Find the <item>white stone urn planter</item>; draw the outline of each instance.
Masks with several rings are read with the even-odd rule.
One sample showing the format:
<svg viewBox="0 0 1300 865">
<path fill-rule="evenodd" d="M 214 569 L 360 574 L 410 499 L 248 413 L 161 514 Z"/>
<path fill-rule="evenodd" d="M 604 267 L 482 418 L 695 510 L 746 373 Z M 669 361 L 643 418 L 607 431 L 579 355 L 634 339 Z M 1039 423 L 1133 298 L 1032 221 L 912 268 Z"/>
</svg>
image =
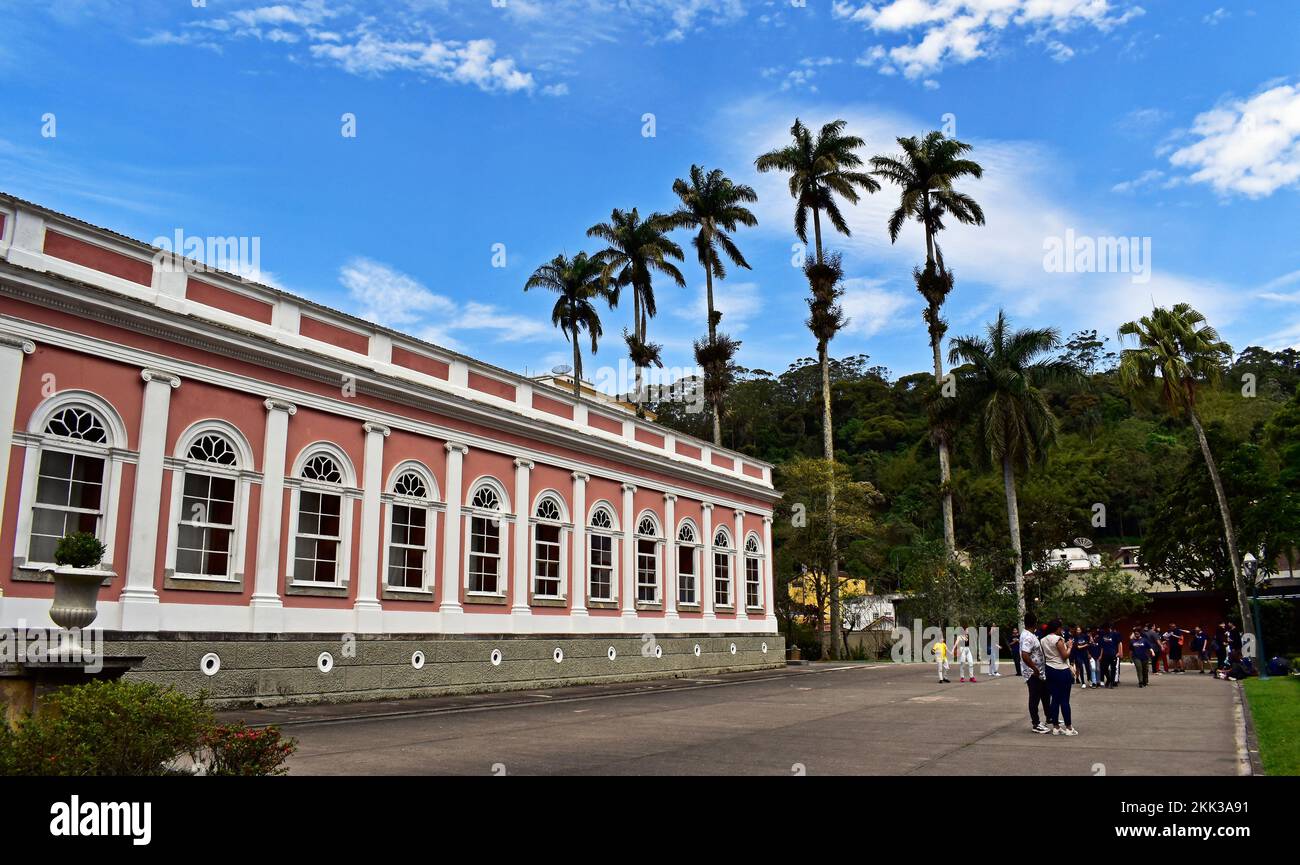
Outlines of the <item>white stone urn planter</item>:
<svg viewBox="0 0 1300 865">
<path fill-rule="evenodd" d="M 52 577 L 55 587 L 54 598 L 49 614 L 54 623 L 64 629 L 85 629 L 98 617 L 97 602 L 100 589 L 105 580 L 114 576 L 113 572 L 97 568 L 76 568 L 68 566 L 60 566 L 52 570 Z"/>
</svg>

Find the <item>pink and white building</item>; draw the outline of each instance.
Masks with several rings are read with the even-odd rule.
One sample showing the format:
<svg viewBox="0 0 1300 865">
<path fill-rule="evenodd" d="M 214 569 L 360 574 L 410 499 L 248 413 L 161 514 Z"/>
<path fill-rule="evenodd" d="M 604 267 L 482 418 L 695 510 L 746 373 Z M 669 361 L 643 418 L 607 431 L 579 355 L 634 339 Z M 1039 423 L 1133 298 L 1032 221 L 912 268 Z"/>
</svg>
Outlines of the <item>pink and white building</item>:
<svg viewBox="0 0 1300 865">
<path fill-rule="evenodd" d="M 68 531 L 93 531 L 108 547 L 97 628 L 124 633 L 547 635 L 626 634 L 775 635 L 770 522 L 775 500 L 770 465 L 639 419 L 611 403 L 588 400 L 277 290 L 173 260 L 169 253 L 13 197 L 0 195 L 0 451 L 9 457 L 0 463 L 0 627 L 49 626 L 53 546 Z"/>
</svg>

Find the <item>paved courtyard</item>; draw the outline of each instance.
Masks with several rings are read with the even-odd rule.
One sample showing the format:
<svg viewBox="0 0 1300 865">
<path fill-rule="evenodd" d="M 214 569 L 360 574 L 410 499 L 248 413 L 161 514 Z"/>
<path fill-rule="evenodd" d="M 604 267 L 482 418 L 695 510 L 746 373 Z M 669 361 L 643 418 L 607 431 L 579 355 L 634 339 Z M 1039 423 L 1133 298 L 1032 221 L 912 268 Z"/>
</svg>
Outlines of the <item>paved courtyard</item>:
<svg viewBox="0 0 1300 865">
<path fill-rule="evenodd" d="M 1234 775 L 1241 766 L 1235 686 L 1194 674 L 1156 676 L 1150 689 L 1138 690 L 1127 666 L 1124 685 L 1114 690 L 1075 690 L 1072 701 L 1078 738 L 1043 736 L 1029 732 L 1024 685 L 1007 662 L 1002 678 L 938 685 L 928 665 L 814 665 L 764 672 L 627 684 L 336 706 L 289 707 L 224 714 L 254 723 L 280 723 L 300 744 L 291 764 L 292 774 L 627 775 L 793 774 L 978 775 L 1049 773 L 1059 775 Z"/>
</svg>

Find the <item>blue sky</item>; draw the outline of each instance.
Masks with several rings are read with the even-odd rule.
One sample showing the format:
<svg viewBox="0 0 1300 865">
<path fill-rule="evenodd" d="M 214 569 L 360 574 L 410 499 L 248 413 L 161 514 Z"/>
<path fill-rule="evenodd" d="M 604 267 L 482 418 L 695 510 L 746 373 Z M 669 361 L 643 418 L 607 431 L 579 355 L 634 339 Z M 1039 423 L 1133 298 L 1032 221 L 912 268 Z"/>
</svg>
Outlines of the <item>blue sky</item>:
<svg viewBox="0 0 1300 865">
<path fill-rule="evenodd" d="M 520 290 L 531 270 L 555 254 L 593 248 L 584 231 L 615 208 L 671 209 L 671 182 L 699 162 L 756 187 L 760 225 L 737 236 L 754 270 L 734 270 L 719 290 L 724 329 L 743 340 L 740 362 L 778 372 L 815 348 L 803 324 L 806 285 L 792 261 L 792 205 L 781 178 L 753 173 L 754 156 L 785 141 L 794 116 L 814 125 L 840 116 L 867 141 L 866 155 L 895 152 L 894 138 L 945 127 L 973 145 L 986 177 L 967 186 L 989 216 L 984 228 L 950 227 L 942 243 L 958 283 L 947 308 L 952 334 L 972 333 L 1004 306 L 1018 323 L 1104 332 L 1158 304 L 1189 300 L 1235 345 L 1300 346 L 1300 16 L 1290 0 L 827 0 L 748 2 L 737 0 L 283 0 L 54 0 L 40 5 L 1 0 L 0 188 L 147 241 L 172 234 L 260 237 L 261 279 L 523 373 L 543 371 L 569 358 L 568 345 L 549 324 L 550 297 Z M 827 238 L 845 257 L 851 326 L 832 344 L 835 355 L 864 352 L 899 375 L 927 368 L 929 352 L 909 269 L 923 256 L 923 236 L 912 224 L 892 247 L 884 229 L 895 195 L 889 187 L 847 211 L 854 236 Z M 1069 236 L 1150 238 L 1150 274 L 1048 272 L 1044 243 Z M 700 269 L 688 258 L 686 291 L 663 283 L 650 333 L 671 366 L 690 363 L 690 343 L 705 331 Z M 617 365 L 630 307 L 608 312 L 599 363 Z M 355 116 L 356 137 L 341 135 L 344 114 Z M 505 267 L 493 267 L 496 244 L 505 244 Z M 644 135 L 644 115 L 654 114 L 654 137 Z"/>
</svg>

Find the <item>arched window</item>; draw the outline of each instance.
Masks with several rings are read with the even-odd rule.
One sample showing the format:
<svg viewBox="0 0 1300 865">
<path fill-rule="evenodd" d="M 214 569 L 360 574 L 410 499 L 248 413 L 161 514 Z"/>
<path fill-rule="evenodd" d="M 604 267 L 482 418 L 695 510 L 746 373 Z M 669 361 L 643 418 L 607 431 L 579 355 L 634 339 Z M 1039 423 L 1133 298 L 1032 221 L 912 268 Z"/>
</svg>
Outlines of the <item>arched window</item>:
<svg viewBox="0 0 1300 865">
<path fill-rule="evenodd" d="M 697 592 L 698 566 L 697 562 L 700 554 L 699 536 L 693 521 L 683 519 L 677 534 L 677 555 L 678 605 L 695 606 L 699 604 Z"/>
<path fill-rule="evenodd" d="M 111 532 L 106 530 L 105 519 L 109 506 L 110 446 L 125 446 L 114 434 L 108 418 L 89 404 L 78 401 L 55 407 L 39 428 L 40 444 L 31 455 L 40 454 L 34 470 L 34 488 L 23 491 L 30 502 L 30 527 L 28 537 L 26 564 L 53 564 L 57 544 L 65 535 L 82 532 L 91 533 L 107 544 L 111 544 Z"/>
<path fill-rule="evenodd" d="M 659 531 L 657 520 L 650 514 L 644 514 L 637 524 L 636 557 L 637 600 L 642 603 L 653 604 L 659 601 L 658 555 Z"/>
<path fill-rule="evenodd" d="M 615 601 L 616 563 L 615 549 L 617 525 L 612 508 L 603 503 L 597 505 L 592 511 L 588 527 L 589 583 L 589 599 L 598 602 L 611 602 Z"/>
<path fill-rule="evenodd" d="M 177 576 L 224 580 L 232 579 L 233 552 L 235 548 L 236 514 L 239 489 L 237 474 L 230 470 L 240 468 L 235 444 L 220 432 L 207 432 L 196 437 L 186 450 L 175 556 L 174 569 Z"/>
<path fill-rule="evenodd" d="M 427 590 L 431 584 L 432 538 L 435 516 L 431 508 L 432 498 L 430 477 L 422 467 L 409 466 L 399 468 L 390 486 L 388 523 L 387 586 L 392 589 L 420 591 Z"/>
<path fill-rule="evenodd" d="M 714 607 L 728 607 L 732 606 L 731 591 L 731 545 L 729 533 L 723 528 L 719 528 L 715 534 L 713 542 L 714 552 Z"/>
<path fill-rule="evenodd" d="M 354 480 L 351 467 L 342 451 L 331 445 L 316 445 L 306 450 L 300 459 L 295 475 L 297 490 L 295 498 L 292 583 L 339 586 L 346 582 L 351 515 L 349 488 Z"/>
<path fill-rule="evenodd" d="M 469 512 L 468 591 L 473 594 L 504 595 L 505 573 L 503 567 L 504 529 L 503 508 L 503 494 L 493 481 L 484 481 L 471 493 Z"/>
<path fill-rule="evenodd" d="M 761 595 L 761 573 L 762 551 L 761 545 L 756 535 L 751 534 L 746 538 L 744 563 L 745 567 L 745 603 L 748 608 L 758 608 L 762 606 Z"/>
<path fill-rule="evenodd" d="M 534 545 L 533 592 L 535 597 L 554 599 L 562 596 L 563 548 L 562 542 L 563 516 L 560 504 L 553 496 L 548 495 L 539 499 L 534 515 Z"/>
</svg>

